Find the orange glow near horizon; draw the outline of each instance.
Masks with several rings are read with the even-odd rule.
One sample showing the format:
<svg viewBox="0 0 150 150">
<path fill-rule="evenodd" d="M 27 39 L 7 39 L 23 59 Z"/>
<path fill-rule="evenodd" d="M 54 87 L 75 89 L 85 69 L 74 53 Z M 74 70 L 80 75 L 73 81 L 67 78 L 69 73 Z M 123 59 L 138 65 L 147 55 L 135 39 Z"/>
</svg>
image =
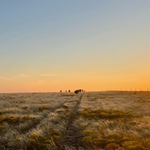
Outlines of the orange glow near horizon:
<svg viewBox="0 0 150 150">
<path fill-rule="evenodd" d="M 114 75 L 99 75 L 101 76 L 95 75 L 83 75 L 85 74 L 79 75 L 70 75 L 65 77 L 61 77 L 57 76 L 57 80 L 51 80 L 51 77 L 46 77 L 45 79 L 41 80 L 38 78 L 24 76 L 22 79 L 22 77 L 10 80 L 4 80 L 0 79 L 1 80 L 0 91 L 1 93 L 6 92 L 10 93 L 13 92 L 58 92 L 61 90 L 65 91 L 68 90 L 75 91 L 73 90 L 81 88 L 87 91 L 95 91 L 116 90 L 136 90 L 144 90 L 146 91 L 150 86 L 150 82 L 148 74 L 144 73 L 139 74 L 136 73 L 131 75 L 130 74 Z"/>
</svg>

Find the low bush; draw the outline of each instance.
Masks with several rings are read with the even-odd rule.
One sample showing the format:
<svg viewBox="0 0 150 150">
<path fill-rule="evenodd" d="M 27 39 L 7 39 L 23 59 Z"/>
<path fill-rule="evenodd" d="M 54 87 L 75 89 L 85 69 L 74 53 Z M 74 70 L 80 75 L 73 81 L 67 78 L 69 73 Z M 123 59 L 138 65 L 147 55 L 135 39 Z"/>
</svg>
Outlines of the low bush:
<svg viewBox="0 0 150 150">
<path fill-rule="evenodd" d="M 117 150 L 120 146 L 118 144 L 114 143 L 109 143 L 109 145 L 108 143 L 104 149 L 105 150 Z"/>
<path fill-rule="evenodd" d="M 17 124 L 15 123 L 19 124 L 20 122 L 23 123 L 29 120 L 33 120 L 37 118 L 32 118 L 28 116 L 24 116 L 23 118 L 17 117 L 8 117 L 0 116 L 0 123 L 5 121 L 6 122 L 13 124 Z"/>
<path fill-rule="evenodd" d="M 5 126 L 0 126 L 0 130 L 1 132 L 4 128 L 5 130 Z"/>
<path fill-rule="evenodd" d="M 66 105 L 61 106 L 66 109 L 68 109 L 68 106 Z"/>
<path fill-rule="evenodd" d="M 99 131 L 97 131 L 94 129 L 88 130 L 84 130 L 82 133 L 83 137 L 81 141 L 81 143 L 85 149 L 91 148 L 103 148 L 105 150 L 149 150 L 150 144 L 150 140 L 149 138 L 145 139 L 140 138 L 138 135 L 134 134 L 127 134 L 119 132 L 117 132 L 110 134 L 107 135 L 103 134 L 105 132 L 101 131 L 105 129 L 101 126 Z"/>
<path fill-rule="evenodd" d="M 13 113 L 13 111 L 0 111 L 0 115 L 9 113 Z"/>
<path fill-rule="evenodd" d="M 44 150 L 48 150 L 53 148 L 54 150 L 55 148 L 57 143 L 59 143 L 61 138 L 61 134 L 53 128 L 51 128 L 50 131 L 50 135 L 47 137 L 41 136 L 37 136 L 39 135 L 34 134 L 26 141 L 28 149 Z"/>
<path fill-rule="evenodd" d="M 27 106 L 23 106 L 25 107 L 23 107 L 21 108 L 25 110 L 29 108 Z"/>
<path fill-rule="evenodd" d="M 40 136 L 38 136 L 34 134 L 35 135 L 32 135 L 30 139 L 26 141 L 27 147 L 27 149 L 31 149 L 42 150 L 49 150 L 49 147 L 51 147 L 55 146 L 52 141 L 52 139 L 46 137 Z"/>
<path fill-rule="evenodd" d="M 79 112 L 79 114 L 83 116 L 88 119 L 112 119 L 127 118 L 136 117 L 140 117 L 139 115 L 133 114 L 134 113 L 127 111 L 129 112 L 125 112 L 122 110 L 115 110 L 111 109 L 107 110 L 100 109 L 96 110 L 84 109 L 84 110 Z"/>
<path fill-rule="evenodd" d="M 52 107 L 44 106 L 40 107 L 39 106 L 39 111 L 43 112 L 44 110 L 48 110 L 52 109 Z"/>
</svg>

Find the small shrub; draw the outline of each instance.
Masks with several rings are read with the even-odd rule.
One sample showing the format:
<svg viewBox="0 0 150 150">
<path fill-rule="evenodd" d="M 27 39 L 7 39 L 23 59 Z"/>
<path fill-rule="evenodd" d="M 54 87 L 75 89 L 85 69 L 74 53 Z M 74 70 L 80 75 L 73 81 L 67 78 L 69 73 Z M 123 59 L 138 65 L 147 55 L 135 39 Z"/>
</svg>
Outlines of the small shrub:
<svg viewBox="0 0 150 150">
<path fill-rule="evenodd" d="M 20 119 L 20 122 L 24 123 L 25 122 L 29 120 L 33 120 L 37 119 L 33 117 L 33 118 L 29 116 L 24 116 L 24 117 Z"/>
<path fill-rule="evenodd" d="M 4 118 L 6 117 L 0 116 L 0 123 L 6 119 Z"/>
<path fill-rule="evenodd" d="M 83 129 L 87 129 L 85 128 L 89 127 L 89 124 L 86 124 L 82 126 Z"/>
<path fill-rule="evenodd" d="M 77 120 L 75 121 L 77 122 L 83 122 L 84 120 L 80 118 Z"/>
<path fill-rule="evenodd" d="M 14 123 L 12 124 L 17 123 L 19 123 L 20 119 L 20 117 L 9 117 L 11 118 L 6 118 L 5 122 L 6 121 L 10 123 Z"/>
<path fill-rule="evenodd" d="M 148 150 L 150 149 L 144 148 L 141 144 L 141 142 L 137 141 L 127 141 L 123 143 L 123 148 L 124 146 L 125 150 Z"/>
<path fill-rule="evenodd" d="M 25 110 L 29 108 L 27 106 L 23 106 L 25 107 L 23 107 L 21 108 Z"/>
<path fill-rule="evenodd" d="M 0 123 L 4 121 L 5 121 L 9 123 L 18 123 L 20 119 L 20 117 L 6 117 L 0 116 Z"/>
<path fill-rule="evenodd" d="M 67 105 L 63 105 L 63 108 L 67 109 L 69 107 Z"/>
<path fill-rule="evenodd" d="M 39 111 L 49 110 L 53 108 L 52 107 L 44 106 L 40 107 L 39 106 Z"/>
<path fill-rule="evenodd" d="M 0 111 L 0 115 L 9 113 L 13 113 L 13 111 Z"/>
<path fill-rule="evenodd" d="M 139 115 L 133 114 L 134 113 L 127 111 L 129 112 L 125 112 L 122 110 L 112 110 L 114 109 L 105 110 L 101 109 L 97 110 L 84 109 L 84 110 L 79 112 L 79 114 L 83 116 L 88 119 L 115 119 L 124 118 L 139 117 Z"/>
<path fill-rule="evenodd" d="M 20 139 L 16 138 L 15 137 L 15 142 L 20 142 Z"/>
<path fill-rule="evenodd" d="M 0 126 L 0 131 L 6 128 L 5 127 L 5 126 Z"/>
<path fill-rule="evenodd" d="M 55 148 L 56 145 L 55 144 L 53 140 L 54 139 L 54 140 L 58 140 L 58 136 L 57 138 L 58 133 L 55 132 L 54 136 L 53 134 L 54 138 L 51 137 L 48 137 L 38 136 L 35 134 L 31 135 L 30 139 L 26 141 L 28 149 L 45 150 L 49 150 L 51 148 Z"/>
<path fill-rule="evenodd" d="M 109 145 L 108 143 L 104 149 L 105 150 L 115 150 L 119 148 L 120 146 L 118 144 L 114 143 L 109 143 Z"/>
<path fill-rule="evenodd" d="M 127 123 L 130 125 L 134 125 L 133 126 L 138 124 L 134 121 L 132 121 Z"/>
<path fill-rule="evenodd" d="M 105 150 L 149 150 L 150 143 L 150 139 L 146 140 L 147 139 L 143 140 L 137 135 L 135 134 L 127 134 L 119 132 L 116 132 L 111 134 L 105 135 L 103 132 L 103 131 L 105 127 L 101 126 L 100 126 L 98 130 L 99 131 L 93 130 L 95 129 L 88 130 L 84 130 L 82 133 L 83 137 L 81 141 L 81 142 L 85 149 L 97 147 L 98 148 L 103 148 Z"/>
</svg>

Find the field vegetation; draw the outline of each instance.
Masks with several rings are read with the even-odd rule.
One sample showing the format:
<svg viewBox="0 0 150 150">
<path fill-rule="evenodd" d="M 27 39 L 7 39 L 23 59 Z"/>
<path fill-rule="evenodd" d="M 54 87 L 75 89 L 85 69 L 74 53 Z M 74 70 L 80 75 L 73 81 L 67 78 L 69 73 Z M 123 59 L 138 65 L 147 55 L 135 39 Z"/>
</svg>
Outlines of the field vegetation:
<svg viewBox="0 0 150 150">
<path fill-rule="evenodd" d="M 81 93 L 76 95 L 72 93 L 37 93 L 15 94 L 0 94 L 0 150 L 72 150 L 146 150 L 150 150 L 150 96 L 145 92 L 117 92 L 91 92 Z"/>
</svg>

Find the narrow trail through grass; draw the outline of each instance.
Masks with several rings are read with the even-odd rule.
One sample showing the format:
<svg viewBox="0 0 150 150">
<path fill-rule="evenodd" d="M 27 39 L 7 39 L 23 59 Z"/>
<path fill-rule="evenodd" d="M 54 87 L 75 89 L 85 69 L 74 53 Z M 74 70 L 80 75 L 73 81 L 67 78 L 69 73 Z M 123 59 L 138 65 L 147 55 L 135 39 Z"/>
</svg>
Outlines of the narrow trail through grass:
<svg viewBox="0 0 150 150">
<path fill-rule="evenodd" d="M 67 146 L 68 147 L 70 148 L 72 147 L 76 149 L 78 149 L 80 140 L 81 139 L 81 135 L 79 131 L 73 124 L 73 123 L 76 119 L 78 115 L 78 109 L 82 99 L 84 95 L 84 92 L 80 97 L 78 101 L 74 107 L 73 112 L 73 113 L 70 117 L 70 119 L 67 125 L 66 129 L 66 133 L 62 141 L 61 147 L 58 147 L 59 150 L 65 150 Z"/>
<path fill-rule="evenodd" d="M 58 109 L 60 108 L 67 102 L 71 99 L 72 99 L 73 95 L 69 100 L 67 100 L 60 104 L 48 111 L 50 112 L 47 114 L 46 115 L 42 120 L 34 123 L 34 124 L 31 129 L 31 127 L 30 127 L 22 133 L 24 133 L 24 134 L 30 130 L 32 130 L 32 129 L 37 127 L 39 125 L 37 124 L 41 124 L 39 123 L 46 118 L 48 117 L 49 113 L 53 112 Z"/>
</svg>

